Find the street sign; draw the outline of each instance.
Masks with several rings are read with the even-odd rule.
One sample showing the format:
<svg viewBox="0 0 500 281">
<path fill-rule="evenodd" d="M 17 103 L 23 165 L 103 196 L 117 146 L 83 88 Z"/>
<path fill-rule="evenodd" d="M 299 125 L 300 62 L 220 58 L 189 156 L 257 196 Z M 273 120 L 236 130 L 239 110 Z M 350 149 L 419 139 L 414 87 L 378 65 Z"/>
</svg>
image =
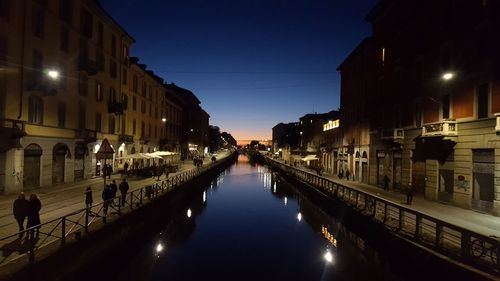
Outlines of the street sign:
<svg viewBox="0 0 500 281">
<path fill-rule="evenodd" d="M 114 153 L 115 153 L 108 140 L 105 138 L 102 142 L 102 143 L 97 153 L 96 152 L 96 157 L 98 160 L 105 159 L 113 159 L 113 157 Z"/>
</svg>

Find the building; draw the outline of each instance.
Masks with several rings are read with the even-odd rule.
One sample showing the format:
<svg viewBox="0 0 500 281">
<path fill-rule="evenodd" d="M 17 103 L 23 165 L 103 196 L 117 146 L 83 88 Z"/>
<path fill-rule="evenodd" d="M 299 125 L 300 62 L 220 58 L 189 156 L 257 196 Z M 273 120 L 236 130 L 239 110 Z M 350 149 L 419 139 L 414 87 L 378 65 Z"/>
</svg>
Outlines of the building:
<svg viewBox="0 0 500 281">
<path fill-rule="evenodd" d="M 381 0 L 366 18 L 372 25 L 373 34 L 370 38 L 362 42 L 340 67 L 342 78 L 341 106 L 343 119 L 366 111 L 366 117 L 359 117 L 356 124 L 342 119 L 344 138 L 349 151 L 350 141 L 354 138 L 354 150 L 357 144 L 354 135 L 357 127 L 362 127 L 359 138 L 361 150 L 365 145 L 368 150 L 369 176 L 368 181 L 372 184 L 382 184 L 381 179 L 387 174 L 394 188 L 405 188 L 410 182 L 417 192 L 423 193 L 426 198 L 460 206 L 499 214 L 500 182 L 494 180 L 500 176 L 500 164 L 497 160 L 500 153 L 500 139 L 497 134 L 500 129 L 500 83 L 499 79 L 500 54 L 494 51 L 500 46 L 500 2 L 495 0 L 459 1 L 442 0 L 436 1 Z M 363 96 L 369 101 L 368 107 L 360 109 L 355 106 L 364 106 L 357 97 Z M 359 67 L 354 66 L 358 60 Z"/>
<path fill-rule="evenodd" d="M 321 141 L 321 135 L 323 131 L 323 125 L 331 121 L 339 119 L 339 111 L 329 111 L 331 112 L 318 114 L 318 113 L 311 114 L 307 114 L 299 118 L 299 123 L 300 147 L 303 153 L 319 153 L 320 149 Z"/>
<path fill-rule="evenodd" d="M 102 162 L 96 159 L 96 153 L 104 139 L 108 139 L 115 152 L 113 159 L 108 161 L 117 171 L 125 161 L 120 158 L 129 154 L 154 151 L 160 149 L 181 152 L 181 138 L 188 133 L 180 132 L 184 127 L 183 117 L 192 112 L 183 98 L 169 92 L 169 86 L 136 58 L 129 58 L 130 47 L 135 41 L 124 29 L 107 14 L 96 0 L 28 0 L 24 1 L 2 0 L 0 6 L 0 132 L 3 137 L 0 141 L 0 193 L 12 193 L 62 183 L 66 183 L 101 175 Z M 203 114 L 193 116 L 208 124 L 208 115 L 200 108 Z M 140 165 L 150 165 L 146 159 Z"/>
<path fill-rule="evenodd" d="M 273 151 L 278 151 L 281 147 L 281 149 L 285 148 L 296 149 L 300 146 L 300 137 L 299 122 L 292 122 L 290 123 L 280 123 L 272 128 L 272 141 Z"/>
<path fill-rule="evenodd" d="M 182 105 L 182 125 L 180 141 L 181 147 L 181 156 L 183 160 L 190 157 L 194 154 L 203 154 L 208 152 L 209 138 L 208 134 L 209 126 L 209 115 L 201 108 L 199 99 L 189 90 L 183 88 L 172 83 L 165 85 L 169 94 L 177 97 L 177 99 Z"/>
</svg>

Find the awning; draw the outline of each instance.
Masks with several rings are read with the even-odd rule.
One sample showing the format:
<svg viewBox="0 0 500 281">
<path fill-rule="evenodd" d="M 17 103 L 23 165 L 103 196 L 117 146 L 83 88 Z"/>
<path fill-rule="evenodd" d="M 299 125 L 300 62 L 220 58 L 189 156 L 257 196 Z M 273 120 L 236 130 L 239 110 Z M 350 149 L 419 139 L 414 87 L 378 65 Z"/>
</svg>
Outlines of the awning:
<svg viewBox="0 0 500 281">
<path fill-rule="evenodd" d="M 316 155 L 312 154 L 308 155 L 300 160 L 304 161 L 308 161 L 319 160 L 318 156 L 317 158 Z"/>
</svg>

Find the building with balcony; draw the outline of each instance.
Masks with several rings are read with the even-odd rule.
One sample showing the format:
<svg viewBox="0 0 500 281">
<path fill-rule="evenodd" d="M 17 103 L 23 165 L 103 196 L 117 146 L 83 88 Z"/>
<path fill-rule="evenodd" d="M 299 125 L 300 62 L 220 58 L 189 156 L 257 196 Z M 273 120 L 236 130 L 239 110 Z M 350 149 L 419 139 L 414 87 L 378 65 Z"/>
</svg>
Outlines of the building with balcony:
<svg viewBox="0 0 500 281">
<path fill-rule="evenodd" d="M 115 159 L 130 154 L 166 149 L 179 153 L 183 113 L 182 100 L 168 92 L 164 80 L 148 69 L 135 58 L 130 58 L 129 51 L 134 39 L 102 8 L 97 0 L 29 0 L 23 1 L 5 0 L 0 2 L 0 121 L 0 193 L 13 193 L 61 183 L 66 183 L 101 175 L 102 162 L 95 158 L 103 139 L 108 139 L 115 152 L 113 159 L 108 161 L 117 171 L 125 161 Z"/>
<path fill-rule="evenodd" d="M 492 0 L 476 1 L 453 1 L 381 0 L 366 17 L 372 26 L 373 34 L 361 43 L 339 68 L 342 78 L 341 106 L 344 137 L 347 141 L 355 137 L 347 135 L 357 127 L 364 127 L 359 139 L 368 146 L 369 183 L 382 185 L 381 178 L 388 175 L 394 188 L 405 188 L 409 183 L 428 199 L 442 201 L 460 206 L 498 214 L 499 206 L 500 183 L 494 180 L 500 176 L 500 164 L 496 160 L 500 154 L 500 139 L 497 134 L 497 114 L 500 110 L 500 81 L 498 71 L 500 64 L 500 54 L 494 51 L 500 46 L 498 31 L 500 24 L 500 2 Z M 359 114 L 366 115 L 351 124 L 347 119 Z M 354 60 L 365 61 L 356 68 L 348 68 Z M 359 97 L 366 99 L 369 107 L 359 108 L 366 105 Z"/>
</svg>

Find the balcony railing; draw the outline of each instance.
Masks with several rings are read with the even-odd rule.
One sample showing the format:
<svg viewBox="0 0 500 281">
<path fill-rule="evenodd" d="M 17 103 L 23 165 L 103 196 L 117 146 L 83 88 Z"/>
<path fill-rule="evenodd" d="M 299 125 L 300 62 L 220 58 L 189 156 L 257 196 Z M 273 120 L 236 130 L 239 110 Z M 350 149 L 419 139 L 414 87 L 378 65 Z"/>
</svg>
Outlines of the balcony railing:
<svg viewBox="0 0 500 281">
<path fill-rule="evenodd" d="M 395 128 L 391 129 L 386 129 L 382 130 L 381 135 L 381 139 L 384 140 L 388 140 L 396 142 L 403 142 L 404 140 L 404 129 L 400 128 Z"/>
<path fill-rule="evenodd" d="M 108 113 L 112 113 L 118 115 L 120 115 L 124 113 L 124 104 L 120 102 L 114 102 L 110 101 L 109 103 L 108 101 Z"/>
<path fill-rule="evenodd" d="M 86 71 L 88 75 L 96 75 L 98 72 L 98 67 L 96 62 L 89 59 L 88 57 L 80 56 L 79 58 L 78 65 L 78 69 L 81 71 Z"/>
<path fill-rule="evenodd" d="M 134 137 L 131 135 L 125 135 L 121 134 L 123 135 L 119 135 L 119 142 L 126 143 L 133 143 L 134 141 Z"/>
<path fill-rule="evenodd" d="M 448 120 L 444 120 L 446 121 L 438 122 L 439 123 L 426 124 L 422 126 L 422 136 L 425 137 L 439 136 L 450 137 L 456 137 L 458 131 L 457 127 L 457 123 L 456 121 Z"/>
<path fill-rule="evenodd" d="M 95 142 L 97 139 L 97 131 L 93 130 L 85 129 L 76 129 L 75 132 L 75 139 L 80 139 L 87 143 Z"/>
</svg>

